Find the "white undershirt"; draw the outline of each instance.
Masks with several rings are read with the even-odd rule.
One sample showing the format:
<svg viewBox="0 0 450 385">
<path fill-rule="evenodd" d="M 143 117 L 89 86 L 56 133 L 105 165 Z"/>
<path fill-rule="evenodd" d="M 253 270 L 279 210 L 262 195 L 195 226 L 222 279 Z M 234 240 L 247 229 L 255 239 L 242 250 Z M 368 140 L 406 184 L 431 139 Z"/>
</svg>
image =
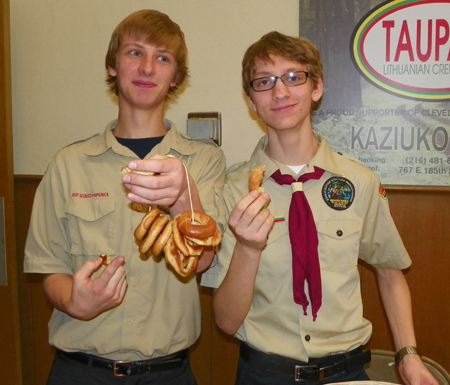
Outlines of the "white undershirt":
<svg viewBox="0 0 450 385">
<path fill-rule="evenodd" d="M 287 165 L 287 167 L 289 167 L 296 175 L 299 174 L 304 167 L 306 165 L 294 166 Z"/>
</svg>

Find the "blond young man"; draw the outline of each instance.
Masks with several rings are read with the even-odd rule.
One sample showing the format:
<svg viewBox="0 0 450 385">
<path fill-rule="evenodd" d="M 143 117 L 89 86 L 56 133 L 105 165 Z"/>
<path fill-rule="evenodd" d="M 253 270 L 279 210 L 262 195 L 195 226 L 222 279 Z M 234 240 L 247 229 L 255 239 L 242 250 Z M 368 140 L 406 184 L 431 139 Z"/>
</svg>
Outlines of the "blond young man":
<svg viewBox="0 0 450 385">
<path fill-rule="evenodd" d="M 106 57 L 107 82 L 118 99 L 118 118 L 109 124 L 103 134 L 73 144 L 59 151 L 50 163 L 36 194 L 25 253 L 25 272 L 44 274 L 44 290 L 55 308 L 49 324 L 49 342 L 58 349 L 47 384 L 168 384 L 197 384 L 189 364 L 188 350 L 198 338 L 201 326 L 200 304 L 195 274 L 187 278 L 178 277 L 161 258 L 142 259 L 132 233 L 151 205 L 168 206 L 172 217 L 192 208 L 210 214 L 223 229 L 224 208 L 221 196 L 224 182 L 225 160 L 222 152 L 212 141 L 192 139 L 179 133 L 171 122 L 164 119 L 165 103 L 187 77 L 187 52 L 183 31 L 166 15 L 154 10 L 141 10 L 126 17 L 113 32 Z M 197 273 L 210 266 L 215 250 L 208 248 L 200 256 Z M 124 165 L 133 170 L 154 172 L 153 176 L 120 173 Z M 107 267 L 102 266 L 101 254 L 108 254 L 113 260 Z"/>
</svg>

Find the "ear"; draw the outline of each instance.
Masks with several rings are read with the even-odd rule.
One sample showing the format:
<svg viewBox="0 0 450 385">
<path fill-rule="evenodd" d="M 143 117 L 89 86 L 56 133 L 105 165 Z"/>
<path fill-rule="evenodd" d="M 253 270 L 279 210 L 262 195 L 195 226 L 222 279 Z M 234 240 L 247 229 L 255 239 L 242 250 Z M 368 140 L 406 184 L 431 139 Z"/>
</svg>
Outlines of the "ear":
<svg viewBox="0 0 450 385">
<path fill-rule="evenodd" d="M 247 102 L 249 106 L 249 107 L 252 111 L 257 112 L 257 109 L 255 104 L 252 98 L 250 97 L 252 96 L 248 96 L 247 98 Z"/>
<path fill-rule="evenodd" d="M 311 96 L 313 101 L 315 102 L 319 101 L 323 94 L 324 87 L 322 78 L 318 79 L 318 80 L 316 85 L 312 92 L 312 94 Z"/>
<path fill-rule="evenodd" d="M 112 68 L 113 67 L 108 66 L 108 70 L 107 70 L 109 75 L 113 77 L 117 76 L 117 72 L 116 69 Z"/>
<path fill-rule="evenodd" d="M 178 72 L 179 71 L 176 71 L 173 77 L 172 81 L 170 85 L 171 88 L 178 86 L 178 84 L 180 76 Z"/>
</svg>

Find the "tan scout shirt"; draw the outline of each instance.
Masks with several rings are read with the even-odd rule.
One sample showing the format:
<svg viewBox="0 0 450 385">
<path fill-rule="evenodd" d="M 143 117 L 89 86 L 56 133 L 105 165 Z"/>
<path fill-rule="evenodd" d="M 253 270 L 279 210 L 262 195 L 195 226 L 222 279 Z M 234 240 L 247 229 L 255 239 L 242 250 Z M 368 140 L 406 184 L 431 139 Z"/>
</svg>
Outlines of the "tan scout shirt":
<svg viewBox="0 0 450 385">
<path fill-rule="evenodd" d="M 123 303 L 115 309 L 106 312 L 88 322 L 75 319 L 55 309 L 49 324 L 50 344 L 66 351 L 81 351 L 117 360 L 136 360 L 166 355 L 191 346 L 199 336 L 201 324 L 199 296 L 195 276 L 183 280 L 168 268 L 164 258 L 141 260 L 133 235 L 134 230 L 141 220 L 147 207 L 129 202 L 121 177 L 121 168 L 137 157 L 132 151 L 118 143 L 112 133 L 115 126 L 113 121 L 102 134 L 71 145 L 58 152 L 50 164 L 36 194 L 26 246 L 24 270 L 29 273 L 63 273 L 72 275 L 88 260 L 96 259 L 101 254 L 108 254 L 113 257 L 124 255 L 128 287 Z M 221 197 L 224 183 L 225 159 L 221 150 L 211 141 L 190 139 L 177 132 L 173 125 L 162 142 L 154 148 L 147 157 L 157 154 L 170 154 L 183 160 L 196 183 L 206 212 L 214 218 L 223 229 L 225 221 L 225 208 Z M 170 128 L 170 121 L 165 124 Z"/>
<path fill-rule="evenodd" d="M 262 253 L 255 285 L 255 292 L 249 313 L 236 334 L 237 338 L 266 353 L 271 353 L 307 362 L 309 357 L 315 358 L 348 351 L 367 342 L 371 334 L 371 323 L 364 319 L 357 262 L 359 257 L 377 268 L 404 269 L 410 265 L 410 259 L 399 236 L 390 214 L 387 200 L 379 194 L 380 183 L 374 173 L 355 160 L 343 156 L 331 151 L 323 136 L 315 133 L 320 146 L 316 155 L 302 170 L 302 174 L 314 171 L 313 166 L 318 166 L 326 171 L 320 180 L 308 180 L 303 187 L 313 213 L 318 233 L 323 301 L 315 323 L 312 319 L 310 306 L 305 317 L 302 307 L 293 302 L 291 251 L 288 229 L 288 215 L 291 198 L 291 185 L 280 186 L 269 177 L 280 167 L 282 173 L 293 173 L 285 165 L 278 165 L 265 154 L 264 150 L 267 144 L 267 137 L 262 138 L 249 161 L 233 167 L 228 171 L 224 195 L 227 207 L 230 212 L 239 200 L 248 193 L 247 178 L 251 171 L 259 165 L 266 165 L 265 179 L 262 186 L 271 196 L 270 211 L 280 221 L 275 222 L 269 237 L 267 246 Z M 223 237 L 217 263 L 202 276 L 202 285 L 217 288 L 226 274 L 234 248 L 235 240 L 233 233 L 228 229 Z M 330 192 L 332 188 L 326 188 L 328 181 L 336 177 L 343 177 L 353 185 L 353 202 L 348 208 L 340 210 L 328 205 L 323 192 Z"/>
</svg>

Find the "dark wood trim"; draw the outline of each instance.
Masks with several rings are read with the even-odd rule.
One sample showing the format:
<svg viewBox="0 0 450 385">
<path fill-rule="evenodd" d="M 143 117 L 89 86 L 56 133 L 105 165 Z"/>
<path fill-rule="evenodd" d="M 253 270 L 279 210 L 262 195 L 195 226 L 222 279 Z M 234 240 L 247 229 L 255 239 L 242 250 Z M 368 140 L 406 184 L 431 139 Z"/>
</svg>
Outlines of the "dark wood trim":
<svg viewBox="0 0 450 385">
<path fill-rule="evenodd" d="M 450 193 L 450 187 L 446 186 L 410 186 L 390 185 L 384 185 L 385 189 L 388 191 L 393 191 L 414 192 L 418 192 L 439 193 L 445 192 Z"/>
<path fill-rule="evenodd" d="M 446 368 L 450 369 L 450 353 L 447 348 L 447 340 L 444 336 L 450 317 L 450 288 L 447 284 L 450 267 L 450 248 L 448 248 L 450 215 L 450 188 L 440 187 L 386 186 L 393 218 L 413 261 L 413 266 L 405 271 L 413 299 L 413 312 L 418 345 L 422 354 L 438 362 Z M 32 385 L 43 385 L 50 367 L 54 349 L 47 344 L 47 323 L 51 313 L 51 307 L 45 299 L 39 275 L 27 275 L 18 272 L 21 315 L 20 319 L 25 383 Z M 214 323 L 211 304 L 213 290 L 209 288 L 199 287 L 202 307 L 202 333 L 200 338 L 191 350 L 191 360 L 199 385 L 228 385 L 234 382 L 239 354 L 239 344 L 235 338 L 224 334 Z M 394 347 L 388 324 L 381 302 L 373 268 L 360 262 L 360 268 L 364 314 L 373 324 L 373 335 L 366 348 L 374 348 L 392 350 Z M 17 251 L 19 261 L 23 261 L 22 251 L 24 247 L 34 195 L 41 178 L 35 175 L 15 175 L 15 179 Z"/>
<path fill-rule="evenodd" d="M 0 165 L 0 195 L 3 199 L 3 209 L 2 216 L 5 239 L 1 246 L 4 247 L 4 255 L 6 263 L 6 279 L 0 287 L 0 302 L 1 306 L 0 327 L 0 382 L 7 384 L 18 384 L 22 382 L 21 371 L 19 313 L 19 301 L 17 293 L 17 283 L 16 246 L 14 224 L 14 185 L 12 111 L 11 82 L 10 31 L 10 9 L 8 0 L 1 0 L 0 5 Z"/>
</svg>

